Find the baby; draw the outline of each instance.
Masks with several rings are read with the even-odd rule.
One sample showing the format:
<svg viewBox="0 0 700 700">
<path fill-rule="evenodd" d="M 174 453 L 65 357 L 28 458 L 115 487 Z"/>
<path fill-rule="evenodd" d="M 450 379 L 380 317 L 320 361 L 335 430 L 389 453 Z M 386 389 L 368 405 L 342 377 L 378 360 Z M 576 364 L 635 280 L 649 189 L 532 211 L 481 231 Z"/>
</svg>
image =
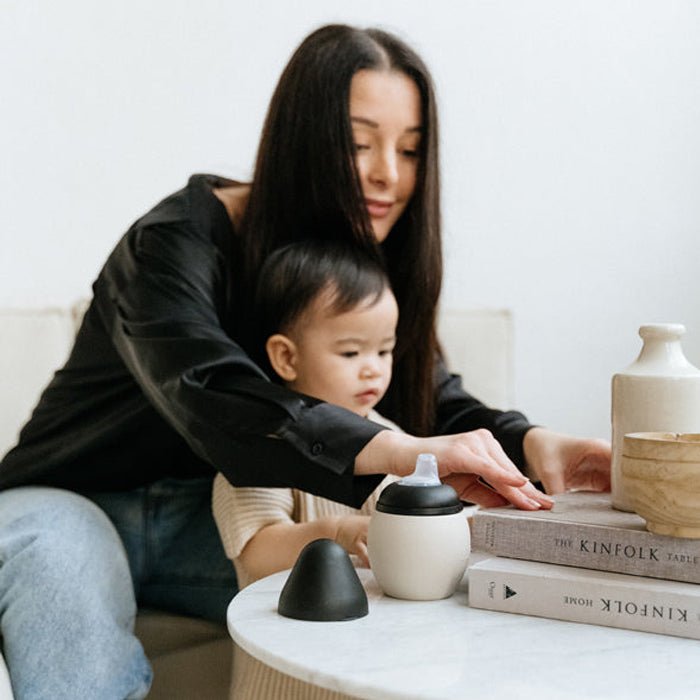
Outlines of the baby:
<svg viewBox="0 0 700 700">
<path fill-rule="evenodd" d="M 388 388 L 392 372 L 392 355 L 399 309 L 381 264 L 351 248 L 307 242 L 284 247 L 271 255 L 261 271 L 256 299 L 256 311 L 270 369 L 293 391 L 337 405 L 392 429 L 400 430 L 373 410 Z M 363 565 L 369 566 L 366 543 L 369 517 L 380 491 L 393 477 L 387 477 L 359 510 L 296 489 L 233 487 L 221 473 L 214 481 L 213 510 L 227 555 L 233 561 L 241 588 L 269 574 L 292 567 L 304 545 L 318 538 L 329 538 L 339 543 Z"/>
</svg>

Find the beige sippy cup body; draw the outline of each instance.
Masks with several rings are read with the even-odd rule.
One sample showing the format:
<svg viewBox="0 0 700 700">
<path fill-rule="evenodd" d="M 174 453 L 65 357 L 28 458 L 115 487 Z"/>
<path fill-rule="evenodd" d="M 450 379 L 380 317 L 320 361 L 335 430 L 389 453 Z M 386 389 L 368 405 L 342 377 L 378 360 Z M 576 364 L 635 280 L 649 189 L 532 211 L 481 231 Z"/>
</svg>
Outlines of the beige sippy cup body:
<svg viewBox="0 0 700 700">
<path fill-rule="evenodd" d="M 433 455 L 420 455 L 415 472 L 412 476 L 387 486 L 382 493 L 370 521 L 368 536 L 368 547 L 370 562 L 375 578 L 385 594 L 398 598 L 414 600 L 433 600 L 448 597 L 453 594 L 465 571 L 470 551 L 470 534 L 467 519 L 456 493 L 450 486 L 440 483 L 437 473 L 437 464 Z"/>
</svg>

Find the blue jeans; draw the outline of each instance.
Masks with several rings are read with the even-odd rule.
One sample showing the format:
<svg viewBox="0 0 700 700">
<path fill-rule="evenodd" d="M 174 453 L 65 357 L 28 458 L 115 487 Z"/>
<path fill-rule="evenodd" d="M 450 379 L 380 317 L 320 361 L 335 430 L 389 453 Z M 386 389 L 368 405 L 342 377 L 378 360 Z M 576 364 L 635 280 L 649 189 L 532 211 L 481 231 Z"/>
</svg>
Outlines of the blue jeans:
<svg viewBox="0 0 700 700">
<path fill-rule="evenodd" d="M 152 671 L 133 629 L 137 605 L 225 622 L 226 606 L 237 590 L 233 566 L 225 556 L 211 512 L 211 478 L 188 480 L 169 479 L 130 492 L 90 494 L 88 498 L 63 490 L 44 487 L 23 487 L 0 492 L 0 625 L 4 653 L 17 700 L 137 700 L 146 696 L 151 683 Z"/>
</svg>

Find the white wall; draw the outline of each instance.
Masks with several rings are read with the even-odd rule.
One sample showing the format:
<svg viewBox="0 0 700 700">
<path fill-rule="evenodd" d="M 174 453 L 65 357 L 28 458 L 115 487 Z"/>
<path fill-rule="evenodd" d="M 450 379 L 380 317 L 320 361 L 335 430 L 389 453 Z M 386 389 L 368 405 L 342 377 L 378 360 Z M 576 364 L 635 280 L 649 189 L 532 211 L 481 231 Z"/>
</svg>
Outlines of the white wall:
<svg viewBox="0 0 700 700">
<path fill-rule="evenodd" d="M 102 0 L 0 0 L 0 305 L 38 305 L 67 302 L 87 292 L 104 258 L 129 223 L 197 170 L 248 177 L 266 104 L 283 64 L 303 36 L 320 24 L 333 21 L 381 25 L 406 37 L 427 60 L 436 78 L 441 114 L 447 276 L 443 304 L 510 307 L 516 317 L 516 402 L 534 421 L 577 434 L 609 435 L 609 376 L 633 361 L 638 351 L 637 326 L 646 321 L 682 321 L 689 327 L 684 346 L 690 359 L 700 365 L 700 40 L 700 4 L 691 0 L 438 0 L 426 1 L 374 0 L 258 0 L 248 3 L 219 0 Z"/>
</svg>

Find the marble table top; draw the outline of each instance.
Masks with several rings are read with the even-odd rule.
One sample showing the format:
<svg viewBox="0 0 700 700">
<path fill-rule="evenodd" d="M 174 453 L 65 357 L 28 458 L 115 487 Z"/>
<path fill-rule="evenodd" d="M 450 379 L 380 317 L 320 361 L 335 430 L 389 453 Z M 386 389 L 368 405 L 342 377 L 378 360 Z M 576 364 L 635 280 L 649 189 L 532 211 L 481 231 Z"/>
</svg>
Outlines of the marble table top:
<svg viewBox="0 0 700 700">
<path fill-rule="evenodd" d="M 234 598 L 228 609 L 228 628 L 235 642 L 251 655 L 275 669 L 312 684 L 362 698 L 382 700 L 405 699 L 523 698 L 541 700 L 631 699 L 694 700 L 700 696 L 700 641 L 468 608 L 466 576 L 454 597 L 440 601 L 418 602 L 396 600 L 383 595 L 369 570 L 358 570 L 369 599 L 369 616 L 349 622 L 306 622 L 285 618 L 276 613 L 279 595 L 289 572 L 272 575 L 247 587 Z"/>
</svg>

